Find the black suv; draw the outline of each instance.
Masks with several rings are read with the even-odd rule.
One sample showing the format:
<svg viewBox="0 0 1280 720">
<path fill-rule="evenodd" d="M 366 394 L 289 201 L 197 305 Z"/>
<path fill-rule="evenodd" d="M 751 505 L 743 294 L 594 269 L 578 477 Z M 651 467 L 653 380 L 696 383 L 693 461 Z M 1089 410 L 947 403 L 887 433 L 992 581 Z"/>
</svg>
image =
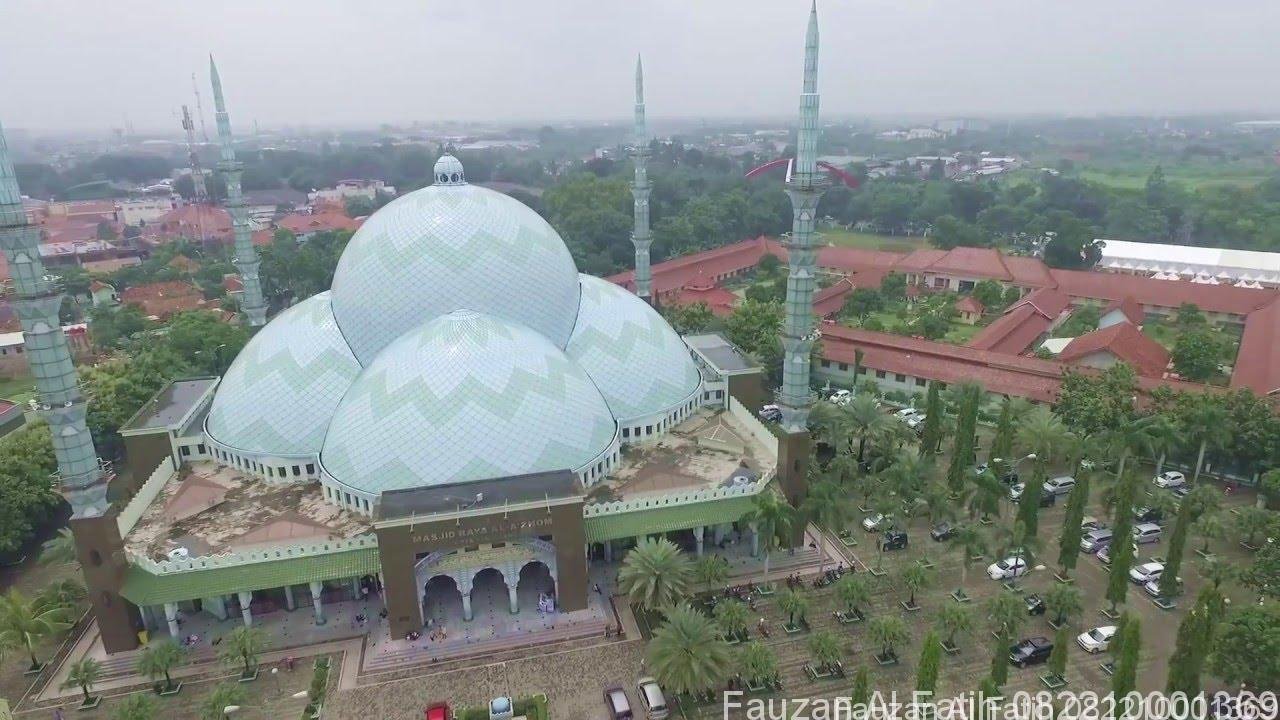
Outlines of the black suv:
<svg viewBox="0 0 1280 720">
<path fill-rule="evenodd" d="M 1163 514 L 1161 510 L 1157 508 L 1144 506 L 1134 508 L 1133 512 L 1135 524 L 1150 523 L 1161 524 Z"/>
<path fill-rule="evenodd" d="M 1053 646 L 1052 642 L 1045 637 L 1039 636 L 1023 640 L 1010 648 L 1010 663 L 1016 667 L 1024 668 L 1030 665 L 1045 663 L 1052 652 Z"/>
<path fill-rule="evenodd" d="M 889 531 L 883 534 L 881 542 L 881 549 L 886 551 L 903 549 L 908 546 L 908 537 L 905 531 Z"/>
<path fill-rule="evenodd" d="M 1046 609 L 1046 605 L 1042 598 L 1037 594 L 1030 594 L 1025 597 L 1024 600 L 1029 615 L 1035 616 L 1044 615 Z"/>
<path fill-rule="evenodd" d="M 947 541 L 956 535 L 958 530 L 957 527 L 947 522 L 941 522 L 933 527 L 930 534 L 933 540 L 937 542 Z"/>
<path fill-rule="evenodd" d="M 1019 482 L 1019 476 L 1016 471 L 1010 470 L 998 479 L 1004 484 L 1011 486 Z M 975 474 L 982 474 L 990 470 L 994 473 L 996 469 L 991 467 L 986 462 L 975 467 Z"/>
</svg>

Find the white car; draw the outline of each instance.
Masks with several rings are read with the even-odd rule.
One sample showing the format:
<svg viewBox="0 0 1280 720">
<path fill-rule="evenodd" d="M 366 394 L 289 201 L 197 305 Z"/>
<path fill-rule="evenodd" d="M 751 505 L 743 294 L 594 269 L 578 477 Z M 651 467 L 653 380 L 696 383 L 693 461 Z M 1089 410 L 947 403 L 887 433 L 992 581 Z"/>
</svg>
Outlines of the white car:
<svg viewBox="0 0 1280 720">
<path fill-rule="evenodd" d="M 669 717 L 670 713 L 663 692 L 655 679 L 651 677 L 642 677 L 637 682 L 637 693 L 649 720 L 662 720 Z"/>
<path fill-rule="evenodd" d="M 906 424 L 910 429 L 915 430 L 920 429 L 925 423 L 927 419 L 927 415 L 923 414 L 919 414 L 911 417 L 906 420 Z"/>
<path fill-rule="evenodd" d="M 1077 638 L 1077 644 L 1088 653 L 1094 654 L 1106 651 L 1117 630 L 1117 626 L 1100 626 L 1080 634 Z"/>
<path fill-rule="evenodd" d="M 1048 494 L 1061 496 L 1070 493 L 1076 484 L 1076 480 L 1070 476 L 1061 476 L 1046 480 L 1042 485 L 1044 492 Z"/>
<path fill-rule="evenodd" d="M 1174 471 L 1165 471 L 1154 478 L 1153 482 L 1156 487 L 1168 489 L 1178 488 L 1186 484 L 1186 480 L 1185 476 L 1182 472 Z"/>
<path fill-rule="evenodd" d="M 1008 495 L 1009 499 L 1014 502 L 1018 502 L 1025 491 L 1025 483 L 1019 482 L 1013 485 L 1009 488 Z"/>
<path fill-rule="evenodd" d="M 840 406 L 846 406 L 852 401 L 853 395 L 849 390 L 845 389 L 835 391 L 830 397 L 829 401 L 834 404 Z"/>
<path fill-rule="evenodd" d="M 875 513 L 866 517 L 862 522 L 862 527 L 868 532 L 874 532 L 880 529 L 886 522 L 887 518 L 882 513 Z"/>
<path fill-rule="evenodd" d="M 1161 591 L 1160 586 L 1162 582 L 1158 579 L 1154 579 L 1144 584 L 1143 587 L 1144 591 L 1152 598 L 1161 598 Z M 1177 578 L 1179 586 L 1181 582 L 1181 578 Z"/>
<path fill-rule="evenodd" d="M 990 565 L 987 569 L 987 574 L 993 580 L 1001 580 L 1012 579 L 1026 574 L 1030 569 L 1028 564 L 1025 559 L 1017 557 L 1008 557 Z"/>
<path fill-rule="evenodd" d="M 901 409 L 894 413 L 895 416 L 900 419 L 906 421 L 918 415 L 922 415 L 922 412 L 914 408 L 909 407 L 907 408 Z"/>
<path fill-rule="evenodd" d="M 1143 585 L 1152 581 L 1158 581 L 1164 569 L 1164 564 L 1159 562 L 1149 562 L 1132 568 L 1129 573 L 1131 581 L 1136 584 Z"/>
<path fill-rule="evenodd" d="M 1133 527 L 1133 539 L 1135 544 L 1139 545 L 1159 542 L 1162 534 L 1162 530 L 1160 526 L 1154 523 L 1143 523 Z"/>
</svg>

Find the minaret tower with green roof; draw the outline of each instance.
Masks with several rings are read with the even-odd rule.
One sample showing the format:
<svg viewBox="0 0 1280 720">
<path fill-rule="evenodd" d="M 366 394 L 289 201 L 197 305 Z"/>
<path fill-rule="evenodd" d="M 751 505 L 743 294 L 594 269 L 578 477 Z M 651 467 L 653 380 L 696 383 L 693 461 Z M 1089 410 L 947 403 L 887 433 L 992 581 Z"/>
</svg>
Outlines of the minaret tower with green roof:
<svg viewBox="0 0 1280 720">
<path fill-rule="evenodd" d="M 226 206 L 232 218 L 234 233 L 234 263 L 240 273 L 243 289 L 241 306 L 250 326 L 256 328 L 265 324 L 266 308 L 259 276 L 260 259 L 252 240 L 252 234 L 241 189 L 242 164 L 236 160 L 230 123 L 218 70 L 211 55 L 210 60 L 210 72 L 215 104 L 215 116 L 221 152 L 221 158 L 217 166 L 224 175 L 226 186 Z"/>
<path fill-rule="evenodd" d="M 643 84 L 643 73 L 641 59 L 637 57 L 635 81 L 634 142 L 632 152 L 634 164 L 634 178 L 632 189 L 634 203 L 634 226 L 632 238 L 635 254 L 634 282 L 636 294 L 650 304 L 654 304 L 651 287 L 650 250 L 652 242 L 649 220 L 649 200 L 651 188 L 647 175 L 647 164 L 649 156 L 649 141 L 646 120 Z"/>
<path fill-rule="evenodd" d="M 809 449 L 808 418 L 816 397 L 810 387 L 811 351 L 818 336 L 812 307 L 816 281 L 815 261 L 819 234 L 815 232 L 817 205 L 826 187 L 826 177 L 819 174 L 817 163 L 819 100 L 817 85 L 817 68 L 819 37 L 815 2 L 811 8 L 806 36 L 801 102 L 796 156 L 786 181 L 786 189 L 793 207 L 793 229 L 783 242 L 788 251 L 789 271 L 784 308 L 782 385 L 777 395 L 785 436 L 780 446 L 778 470 L 784 492 L 793 505 L 802 500 L 806 492 L 805 478 Z"/>
</svg>

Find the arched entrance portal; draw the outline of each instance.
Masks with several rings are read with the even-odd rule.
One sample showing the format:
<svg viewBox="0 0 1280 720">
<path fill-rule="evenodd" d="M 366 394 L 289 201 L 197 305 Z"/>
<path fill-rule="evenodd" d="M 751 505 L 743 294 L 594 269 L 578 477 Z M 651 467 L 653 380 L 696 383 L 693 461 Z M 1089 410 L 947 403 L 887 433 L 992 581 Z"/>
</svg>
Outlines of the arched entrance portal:
<svg viewBox="0 0 1280 720">
<path fill-rule="evenodd" d="M 463 616 L 463 597 L 457 584 L 452 577 L 445 575 L 437 575 L 430 578 L 424 586 L 423 607 L 424 624 L 433 625 L 446 625 L 449 619 Z"/>
<path fill-rule="evenodd" d="M 502 572 L 494 567 L 487 567 L 480 570 L 473 576 L 469 611 L 465 619 L 472 620 L 476 614 L 487 620 L 493 620 L 496 614 L 504 611 L 508 598 L 508 592 L 506 580 Z"/>
<path fill-rule="evenodd" d="M 520 607 L 537 608 L 541 611 L 553 610 L 556 594 L 555 580 L 547 564 L 536 560 L 527 563 L 521 567 L 519 573 L 517 594 Z"/>
</svg>

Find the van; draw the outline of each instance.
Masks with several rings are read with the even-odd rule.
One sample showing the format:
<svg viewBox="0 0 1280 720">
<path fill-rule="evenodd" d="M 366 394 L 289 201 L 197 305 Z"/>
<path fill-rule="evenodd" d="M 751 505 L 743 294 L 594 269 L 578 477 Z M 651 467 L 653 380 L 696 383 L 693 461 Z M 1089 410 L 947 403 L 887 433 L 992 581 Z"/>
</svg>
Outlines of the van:
<svg viewBox="0 0 1280 720">
<path fill-rule="evenodd" d="M 1135 544 L 1139 545 L 1159 542 L 1162 534 L 1162 530 L 1160 526 L 1154 523 L 1144 523 L 1134 527 L 1133 532 L 1133 539 Z"/>
<path fill-rule="evenodd" d="M 1113 534 L 1111 529 L 1105 528 L 1088 531 L 1081 539 L 1080 544 L 1081 551 L 1090 554 L 1095 553 L 1110 544 Z"/>
</svg>

